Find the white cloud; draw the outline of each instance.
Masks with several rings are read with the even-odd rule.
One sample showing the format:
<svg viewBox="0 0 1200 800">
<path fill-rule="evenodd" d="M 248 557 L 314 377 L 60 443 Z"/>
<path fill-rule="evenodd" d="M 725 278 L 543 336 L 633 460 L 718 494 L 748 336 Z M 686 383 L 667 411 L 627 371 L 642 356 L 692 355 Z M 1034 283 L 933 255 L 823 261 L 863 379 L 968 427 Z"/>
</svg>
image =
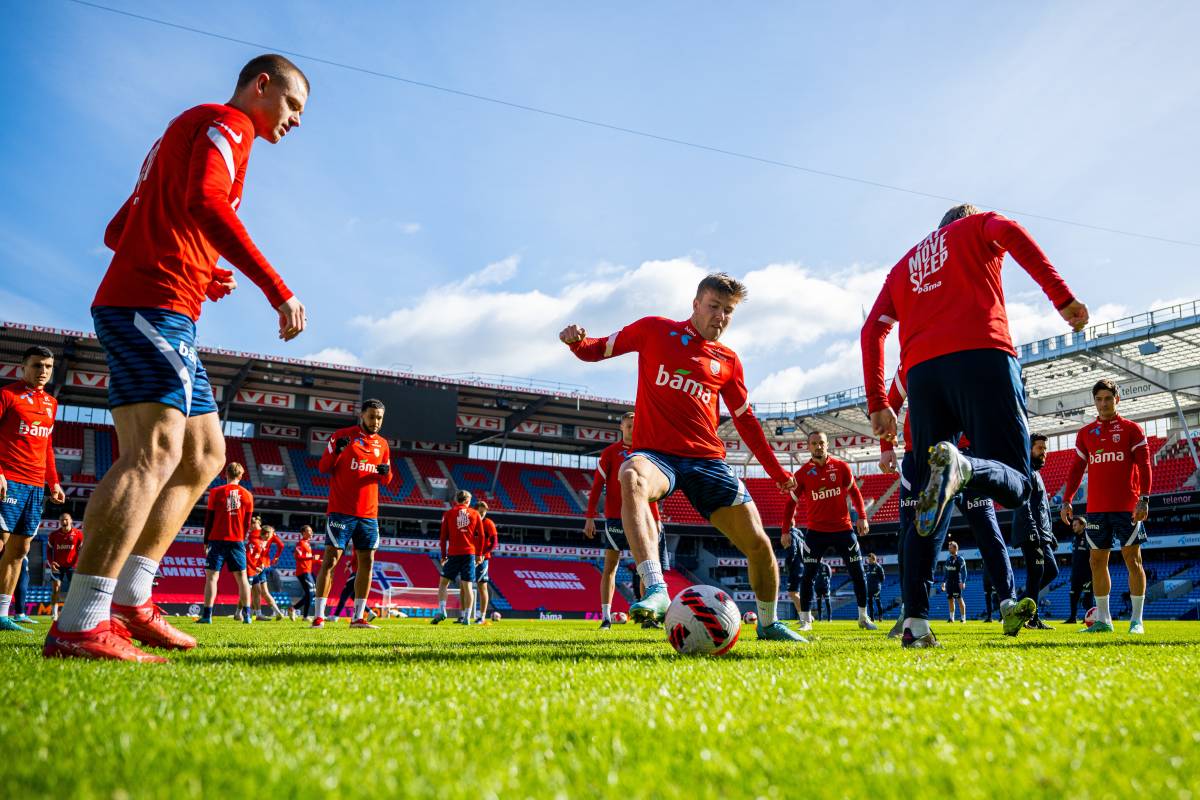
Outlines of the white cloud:
<svg viewBox="0 0 1200 800">
<path fill-rule="evenodd" d="M 475 289 L 479 287 L 497 285 L 507 282 L 516 275 L 520 261 L 520 256 L 513 254 L 499 261 L 488 264 L 484 269 L 469 275 L 461 281 L 446 288 L 460 292 Z"/>
<path fill-rule="evenodd" d="M 409 222 L 407 223 L 398 223 L 397 226 L 401 233 L 408 235 L 413 235 L 420 232 L 422 229 L 421 223 Z"/>
<path fill-rule="evenodd" d="M 343 348 L 337 347 L 327 347 L 317 351 L 300 357 L 305 360 L 345 365 L 350 366 L 361 366 L 363 363 L 360 358 L 353 353 Z"/>
</svg>

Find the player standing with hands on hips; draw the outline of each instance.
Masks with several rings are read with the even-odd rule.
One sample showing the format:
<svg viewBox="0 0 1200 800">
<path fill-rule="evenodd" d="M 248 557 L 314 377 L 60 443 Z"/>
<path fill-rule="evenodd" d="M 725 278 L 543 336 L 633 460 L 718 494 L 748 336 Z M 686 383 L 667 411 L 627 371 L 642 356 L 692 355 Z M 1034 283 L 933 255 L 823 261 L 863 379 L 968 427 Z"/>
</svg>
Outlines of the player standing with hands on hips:
<svg viewBox="0 0 1200 800">
<path fill-rule="evenodd" d="M 47 636 L 44 656 L 164 662 L 133 645 L 130 636 L 149 646 L 178 649 L 194 648 L 196 639 L 173 628 L 149 599 L 157 566 L 196 502 L 225 463 L 225 442 L 210 382 L 197 353 L 196 326 L 204 299 L 217 300 L 237 287 L 232 273 L 215 266 L 220 255 L 257 285 L 278 315 L 280 339 L 289 341 L 305 330 L 305 308 L 254 244 L 237 216 L 251 147 L 257 137 L 276 144 L 299 122 L 310 92 L 307 79 L 295 65 L 278 54 L 253 58 L 241 71 L 229 103 L 198 105 L 177 116 L 147 154 L 133 192 L 106 228 L 104 242 L 115 253 L 91 307 L 97 337 L 106 352 L 110 378 L 109 401 L 121 446 L 120 456 L 97 486 L 84 514 L 87 535 L 63 610 Z"/>
</svg>

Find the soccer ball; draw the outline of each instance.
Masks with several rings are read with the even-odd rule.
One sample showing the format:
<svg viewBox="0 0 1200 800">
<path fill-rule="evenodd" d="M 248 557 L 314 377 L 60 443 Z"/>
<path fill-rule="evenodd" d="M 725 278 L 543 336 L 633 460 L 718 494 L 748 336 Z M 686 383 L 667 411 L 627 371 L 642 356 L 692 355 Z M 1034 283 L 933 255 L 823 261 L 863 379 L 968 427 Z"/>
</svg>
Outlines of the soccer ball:
<svg viewBox="0 0 1200 800">
<path fill-rule="evenodd" d="M 756 612 L 752 611 L 748 611 L 743 615 L 742 619 L 745 624 L 753 624 L 757 623 L 758 618 Z"/>
<path fill-rule="evenodd" d="M 493 611 L 491 615 L 492 622 L 499 622 L 502 618 L 502 614 L 498 611 Z"/>
<path fill-rule="evenodd" d="M 1090 628 L 1095 624 L 1098 619 L 1098 607 L 1091 607 L 1086 613 L 1083 620 L 1085 627 Z"/>
<path fill-rule="evenodd" d="M 676 651 L 683 654 L 720 655 L 729 651 L 737 641 L 741 628 L 739 610 L 727 592 L 716 587 L 704 585 L 694 585 L 680 592 L 673 600 L 666 614 L 665 627 L 669 641 Z"/>
<path fill-rule="evenodd" d="M 611 619 L 612 623 L 617 624 L 626 624 L 628 621 L 628 615 L 624 612 L 616 612 L 612 614 Z"/>
</svg>

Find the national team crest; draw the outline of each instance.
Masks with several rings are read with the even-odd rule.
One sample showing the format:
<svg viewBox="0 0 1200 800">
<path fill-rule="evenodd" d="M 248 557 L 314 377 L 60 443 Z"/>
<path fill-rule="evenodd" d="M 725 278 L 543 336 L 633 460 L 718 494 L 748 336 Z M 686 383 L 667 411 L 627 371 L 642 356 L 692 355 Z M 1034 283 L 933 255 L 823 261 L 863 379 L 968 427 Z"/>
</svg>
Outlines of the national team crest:
<svg viewBox="0 0 1200 800">
<path fill-rule="evenodd" d="M 715 376 L 720 376 L 721 372 L 722 366 L 721 362 L 715 359 L 709 359 L 709 365 L 711 373 Z"/>
<path fill-rule="evenodd" d="M 1120 441 L 1120 433 L 1118 432 L 1114 432 L 1112 436 L 1112 439 L 1114 443 L 1116 443 Z"/>
</svg>

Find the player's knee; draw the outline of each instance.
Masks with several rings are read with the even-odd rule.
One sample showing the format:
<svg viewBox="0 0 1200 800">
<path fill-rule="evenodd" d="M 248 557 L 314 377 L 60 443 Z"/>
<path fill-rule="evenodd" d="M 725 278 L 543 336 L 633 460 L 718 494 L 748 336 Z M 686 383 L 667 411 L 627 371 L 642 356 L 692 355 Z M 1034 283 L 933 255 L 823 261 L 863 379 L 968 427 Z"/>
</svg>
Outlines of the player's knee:
<svg viewBox="0 0 1200 800">
<path fill-rule="evenodd" d="M 129 452 L 129 458 L 140 472 L 153 476 L 160 481 L 166 481 L 179 465 L 183 455 L 183 430 L 172 426 L 157 426 L 144 441 L 136 442 Z"/>
<path fill-rule="evenodd" d="M 640 501 L 645 502 L 649 497 L 649 482 L 636 468 L 628 467 L 622 469 L 618 476 L 621 487 L 623 500 Z"/>
</svg>

